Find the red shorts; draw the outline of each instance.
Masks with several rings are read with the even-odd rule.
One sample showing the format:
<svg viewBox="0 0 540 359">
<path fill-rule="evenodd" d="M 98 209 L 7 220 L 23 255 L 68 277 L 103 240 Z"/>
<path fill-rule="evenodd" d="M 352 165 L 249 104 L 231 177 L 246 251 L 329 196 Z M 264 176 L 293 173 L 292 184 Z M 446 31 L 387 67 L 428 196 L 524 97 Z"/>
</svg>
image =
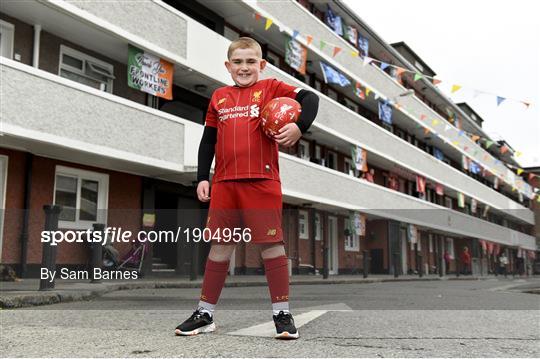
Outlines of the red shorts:
<svg viewBox="0 0 540 359">
<path fill-rule="evenodd" d="M 210 234 L 213 243 L 226 244 L 235 244 L 243 242 L 260 244 L 261 243 L 283 243 L 282 222 L 282 201 L 281 182 L 269 179 L 251 179 L 247 180 L 223 181 L 215 183 L 211 186 L 210 205 L 204 239 L 208 239 Z"/>
</svg>

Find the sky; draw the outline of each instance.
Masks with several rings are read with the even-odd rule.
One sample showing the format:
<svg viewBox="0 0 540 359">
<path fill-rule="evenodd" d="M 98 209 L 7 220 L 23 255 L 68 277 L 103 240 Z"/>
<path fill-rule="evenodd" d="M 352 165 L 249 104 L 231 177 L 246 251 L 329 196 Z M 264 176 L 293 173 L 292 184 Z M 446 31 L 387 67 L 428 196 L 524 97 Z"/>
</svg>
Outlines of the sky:
<svg viewBox="0 0 540 359">
<path fill-rule="evenodd" d="M 406 42 L 435 72 L 442 82 L 438 87 L 456 102 L 467 102 L 483 119 L 483 129 L 496 140 L 505 139 L 514 150 L 523 153 L 515 159 L 523 167 L 540 166 L 540 23 L 534 0 L 436 0 L 387 0 L 383 2 L 370 0 L 342 0 L 387 43 Z M 475 89 L 508 98 L 498 106 L 495 95 L 475 95 Z M 455 84 L 463 87 L 451 95 L 451 87 Z M 531 103 L 528 109 L 520 100 Z"/>
</svg>

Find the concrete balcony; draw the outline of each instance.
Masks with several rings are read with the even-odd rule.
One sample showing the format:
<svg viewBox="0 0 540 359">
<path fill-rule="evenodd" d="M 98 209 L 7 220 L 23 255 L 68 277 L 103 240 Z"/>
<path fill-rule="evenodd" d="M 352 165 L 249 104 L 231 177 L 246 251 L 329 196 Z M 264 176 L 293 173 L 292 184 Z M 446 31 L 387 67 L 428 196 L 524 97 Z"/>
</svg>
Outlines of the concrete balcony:
<svg viewBox="0 0 540 359">
<path fill-rule="evenodd" d="M 296 1 L 269 0 L 263 1 L 242 0 L 243 4 L 254 12 L 258 12 L 264 16 L 269 16 L 280 29 L 291 36 L 294 30 L 299 31 L 301 39 L 309 34 L 316 38 L 310 46 L 310 51 L 316 53 L 328 62 L 352 78 L 371 88 L 385 98 L 394 98 L 407 90 L 376 66 L 364 66 L 361 59 L 350 55 L 350 51 L 355 49 L 347 41 L 335 33 Z M 533 193 L 531 187 L 494 157 L 473 141 L 467 136 L 461 135 L 458 129 L 450 125 L 447 120 L 431 109 L 423 102 L 415 96 L 409 96 L 398 99 L 401 106 L 402 115 L 428 128 L 446 140 L 445 146 L 453 147 L 455 151 L 464 154 L 499 176 L 501 180 L 512 186 L 515 180 L 517 190 L 527 197 L 532 199 Z M 326 46 L 322 51 L 319 47 L 319 40 L 339 46 L 344 50 L 332 57 L 333 46 Z M 427 120 L 422 121 L 419 116 L 426 115 Z M 439 123 L 433 124 L 432 119 L 437 119 Z M 460 145 L 453 144 L 454 141 L 460 141 Z M 207 0 L 210 4 L 212 0 Z"/>
<path fill-rule="evenodd" d="M 182 178 L 184 172 L 193 170 L 197 163 L 196 153 L 202 132 L 202 126 L 121 98 L 5 58 L 0 58 L 0 67 L 2 82 L 0 95 L 2 100 L 0 130 L 3 135 L 0 139 L 1 145 L 20 149 L 54 158 L 69 160 L 78 160 L 83 163 L 150 176 L 189 181 L 188 177 Z"/>
<path fill-rule="evenodd" d="M 223 66 L 229 41 L 185 15 L 160 1 L 143 1 L 133 5 L 121 6 L 112 2 L 57 1 L 45 3 L 35 1 L 11 2 L 4 9 L 13 16 L 18 16 L 24 19 L 39 10 L 44 27 L 60 36 L 77 41 L 87 41 L 76 35 L 87 32 L 86 39 L 99 38 L 104 40 L 97 44 L 82 44 L 124 62 L 126 55 L 106 44 L 116 41 L 114 48 L 126 47 L 130 43 L 150 51 L 173 62 L 178 73 L 174 79 L 192 78 L 207 79 L 217 86 L 232 83 Z M 438 160 L 325 96 L 321 95 L 320 115 L 312 128 L 327 141 L 339 143 L 347 154 L 351 145 L 360 145 L 373 154 L 370 159 L 377 157 L 391 164 L 396 164 L 444 185 L 450 189 L 461 192 L 506 214 L 530 224 L 534 223 L 533 213 L 528 209 Z M 279 20 L 287 8 L 291 15 L 283 19 L 290 21 L 289 26 L 309 26 L 298 30 L 307 31 L 316 30 L 320 36 L 331 36 L 334 44 L 339 38 L 294 2 L 279 2 L 279 6 L 273 1 L 257 2 L 258 6 L 264 6 Z M 385 74 L 373 67 L 360 65 L 359 73 L 362 77 L 369 78 L 379 87 L 400 93 L 403 89 Z M 265 76 L 275 77 L 305 87 L 306 85 L 269 65 L 265 71 Z M 237 1 L 226 6 L 242 7 L 249 12 L 254 3 Z M 190 156 L 184 156 L 184 165 L 196 166 L 196 162 L 187 160 Z M 186 146 L 184 151 L 196 151 L 199 145 Z M 184 136 L 196 142 L 201 136 Z M 160 23 L 159 30 L 148 24 Z M 347 66 L 358 66 L 358 59 Z M 194 71 L 188 74 L 183 70 L 188 67 Z M 156 116 L 168 117 L 164 114 L 155 111 Z M 143 28 L 152 27 L 144 31 L 137 24 L 142 24 Z M 249 17 L 245 21 L 256 21 Z"/>
<path fill-rule="evenodd" d="M 358 211 L 377 217 L 387 218 L 418 225 L 442 234 L 453 235 L 483 239 L 511 246 L 517 246 L 532 250 L 536 250 L 535 237 L 501 226 L 428 202 L 414 198 L 404 194 L 312 163 L 286 154 L 280 154 L 280 169 L 284 196 L 294 201 L 311 201 L 316 205 L 325 208 L 331 207 Z"/>
</svg>

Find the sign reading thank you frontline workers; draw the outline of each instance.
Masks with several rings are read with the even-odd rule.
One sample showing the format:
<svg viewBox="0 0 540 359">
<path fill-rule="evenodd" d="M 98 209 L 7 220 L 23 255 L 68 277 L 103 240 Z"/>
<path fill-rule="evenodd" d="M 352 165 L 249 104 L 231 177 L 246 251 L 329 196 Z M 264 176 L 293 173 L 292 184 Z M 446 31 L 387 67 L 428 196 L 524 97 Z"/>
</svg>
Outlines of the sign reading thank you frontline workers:
<svg viewBox="0 0 540 359">
<path fill-rule="evenodd" d="M 128 86 L 150 94 L 170 100 L 172 99 L 172 90 L 173 64 L 133 46 L 129 45 L 128 70 Z"/>
</svg>

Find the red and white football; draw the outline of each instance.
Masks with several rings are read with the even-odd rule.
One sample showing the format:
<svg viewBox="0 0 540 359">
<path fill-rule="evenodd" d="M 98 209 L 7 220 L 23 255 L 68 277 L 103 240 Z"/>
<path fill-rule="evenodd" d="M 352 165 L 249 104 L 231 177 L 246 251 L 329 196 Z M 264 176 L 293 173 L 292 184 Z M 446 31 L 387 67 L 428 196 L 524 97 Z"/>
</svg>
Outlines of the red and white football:
<svg viewBox="0 0 540 359">
<path fill-rule="evenodd" d="M 294 99 L 286 97 L 279 97 L 273 99 L 266 104 L 261 113 L 261 126 L 266 135 L 271 138 L 278 133 L 281 128 L 288 123 L 292 123 L 297 121 L 301 112 L 301 105 Z"/>
</svg>

